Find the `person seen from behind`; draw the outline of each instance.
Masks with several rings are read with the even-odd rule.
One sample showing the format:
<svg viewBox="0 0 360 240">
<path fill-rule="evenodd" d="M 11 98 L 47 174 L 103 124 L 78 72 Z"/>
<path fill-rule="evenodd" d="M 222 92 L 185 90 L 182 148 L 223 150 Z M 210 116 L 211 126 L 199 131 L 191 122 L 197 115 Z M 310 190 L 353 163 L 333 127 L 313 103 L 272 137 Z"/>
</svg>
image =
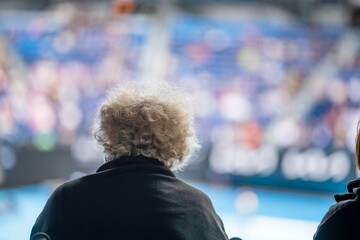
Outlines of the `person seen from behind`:
<svg viewBox="0 0 360 240">
<path fill-rule="evenodd" d="M 330 207 L 330 208 L 321 221 L 313 238 L 315 240 L 356 240 L 360 239 L 360 234 L 358 230 L 360 225 L 360 178 L 356 178 L 348 183 L 347 188 L 348 192 L 343 194 L 336 194 L 334 197 L 337 203 Z M 357 130 L 356 141 L 356 160 L 357 168 L 360 168 L 360 133 L 359 122 Z"/>
<path fill-rule="evenodd" d="M 32 228 L 31 239 L 35 239 L 39 236 L 44 237 L 38 239 L 65 240 L 102 240 L 127 239 L 138 240 L 142 239 L 171 240 L 228 240 L 222 221 L 215 211 L 211 201 L 206 194 L 176 177 L 173 172 L 184 167 L 192 154 L 199 146 L 195 133 L 193 113 L 189 97 L 179 89 L 165 82 L 132 82 L 110 90 L 106 99 L 99 108 L 97 124 L 94 128 L 94 137 L 104 150 L 105 163 L 99 167 L 95 173 L 64 183 L 54 191 Z"/>
</svg>

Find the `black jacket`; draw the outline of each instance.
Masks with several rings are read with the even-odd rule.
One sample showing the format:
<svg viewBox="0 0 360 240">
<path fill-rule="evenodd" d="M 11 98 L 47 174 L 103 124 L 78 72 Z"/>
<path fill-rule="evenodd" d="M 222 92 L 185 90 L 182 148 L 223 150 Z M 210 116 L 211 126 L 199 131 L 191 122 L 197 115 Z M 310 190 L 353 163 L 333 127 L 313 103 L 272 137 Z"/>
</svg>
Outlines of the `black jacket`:
<svg viewBox="0 0 360 240">
<path fill-rule="evenodd" d="M 360 239 L 360 234 L 359 230 L 360 222 L 360 202 L 359 198 L 360 192 L 360 178 L 350 181 L 347 187 L 349 193 L 342 194 L 338 194 L 334 196 L 337 203 L 335 205 L 331 206 L 327 213 L 326 213 L 318 227 L 313 239 L 316 240 L 356 240 Z"/>
<path fill-rule="evenodd" d="M 50 236 L 52 240 L 131 240 L 143 239 L 170 240 L 224 240 L 228 239 L 221 220 L 216 213 L 208 196 L 191 186 L 176 178 L 170 170 L 157 160 L 140 156 L 135 157 L 122 157 L 104 164 L 95 173 L 66 183 L 57 188 L 49 199 L 44 209 L 38 218 L 32 230 L 31 236 L 39 232 L 43 232 Z"/>
</svg>

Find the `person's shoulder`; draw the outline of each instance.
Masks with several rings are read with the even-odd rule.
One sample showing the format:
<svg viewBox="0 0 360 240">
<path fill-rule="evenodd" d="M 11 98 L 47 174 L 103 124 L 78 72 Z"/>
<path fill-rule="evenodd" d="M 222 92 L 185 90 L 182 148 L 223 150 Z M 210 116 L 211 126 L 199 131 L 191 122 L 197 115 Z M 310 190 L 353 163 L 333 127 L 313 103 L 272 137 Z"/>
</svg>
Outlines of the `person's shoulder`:
<svg viewBox="0 0 360 240">
<path fill-rule="evenodd" d="M 188 183 L 182 180 L 178 179 L 180 185 L 183 191 L 188 192 L 203 202 L 207 204 L 211 203 L 211 201 L 208 195 L 204 192 L 195 186 L 191 183 Z"/>
<path fill-rule="evenodd" d="M 323 239 L 336 239 L 337 236 L 341 236 L 349 234 L 356 229 L 353 228 L 360 223 L 360 200 L 357 196 L 356 198 L 343 200 L 338 202 L 330 207 L 326 214 L 324 216 L 318 227 L 317 231 L 314 237 L 314 239 L 318 240 Z M 329 234 L 330 235 L 335 238 L 328 238 Z M 324 238 L 322 236 L 328 236 Z"/>
<path fill-rule="evenodd" d="M 353 215 L 360 218 L 360 214 L 356 211 L 353 210 L 358 209 L 360 208 L 360 201 L 358 197 L 357 197 L 353 199 L 348 199 L 340 201 L 330 207 L 328 212 L 327 213 L 324 218 L 327 218 L 325 221 L 331 218 L 341 218 L 345 216 L 343 215 Z"/>
<path fill-rule="evenodd" d="M 341 194 L 336 194 L 334 197 L 337 203 L 331 206 L 328 211 L 325 215 L 320 225 L 330 220 L 334 220 L 345 217 L 352 219 L 360 219 L 360 214 L 358 214 L 360 209 L 360 178 L 358 178 L 353 180 L 348 183 L 347 188 L 348 192 Z"/>
<path fill-rule="evenodd" d="M 73 179 L 72 179 L 65 181 L 57 186 L 52 194 L 57 195 L 63 194 L 62 193 L 72 189 L 81 188 L 81 187 L 86 185 L 91 181 L 93 173 L 88 175 L 86 175 Z"/>
</svg>

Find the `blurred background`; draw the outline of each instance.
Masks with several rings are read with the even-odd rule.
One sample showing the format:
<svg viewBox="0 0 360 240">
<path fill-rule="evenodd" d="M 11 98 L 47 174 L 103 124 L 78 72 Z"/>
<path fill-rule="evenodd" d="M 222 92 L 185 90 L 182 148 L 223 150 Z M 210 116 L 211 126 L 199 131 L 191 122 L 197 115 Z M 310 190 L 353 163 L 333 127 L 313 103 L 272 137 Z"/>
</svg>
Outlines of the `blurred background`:
<svg viewBox="0 0 360 240">
<path fill-rule="evenodd" d="M 0 240 L 28 240 L 32 225 L 55 187 L 62 182 L 94 172 L 103 162 L 102 152 L 92 139 L 91 132 L 94 114 L 107 89 L 125 81 L 166 79 L 179 85 L 194 97 L 197 127 L 202 147 L 185 171 L 176 173 L 179 177 L 205 191 L 213 201 L 216 210 L 223 220 L 229 237 L 238 236 L 246 240 L 280 240 L 311 239 L 321 218 L 334 201 L 332 194 L 346 191 L 346 182 L 358 175 L 355 170 L 354 143 L 357 124 L 360 115 L 360 1 L 340 0 L 197 0 L 116 0 L 110 1 L 13 0 L 0 2 Z"/>
</svg>

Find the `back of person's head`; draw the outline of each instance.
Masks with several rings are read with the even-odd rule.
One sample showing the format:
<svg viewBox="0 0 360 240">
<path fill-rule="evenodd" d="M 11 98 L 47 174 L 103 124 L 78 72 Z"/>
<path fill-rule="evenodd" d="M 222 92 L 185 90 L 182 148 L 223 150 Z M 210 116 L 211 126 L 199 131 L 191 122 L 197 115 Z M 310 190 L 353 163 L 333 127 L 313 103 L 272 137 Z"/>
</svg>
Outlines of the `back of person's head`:
<svg viewBox="0 0 360 240">
<path fill-rule="evenodd" d="M 166 166 L 173 170 L 177 169 L 185 165 L 191 154 L 198 146 L 194 128 L 194 120 L 190 97 L 176 87 L 160 80 L 151 82 L 130 82 L 114 88 L 109 91 L 105 100 L 101 105 L 98 114 L 99 120 L 94 129 L 94 136 L 98 143 L 104 147 L 104 151 L 107 156 L 107 160 L 111 160 L 117 157 L 124 156 L 132 156 L 143 155 L 148 157 L 155 158 L 162 162 Z"/>
</svg>

